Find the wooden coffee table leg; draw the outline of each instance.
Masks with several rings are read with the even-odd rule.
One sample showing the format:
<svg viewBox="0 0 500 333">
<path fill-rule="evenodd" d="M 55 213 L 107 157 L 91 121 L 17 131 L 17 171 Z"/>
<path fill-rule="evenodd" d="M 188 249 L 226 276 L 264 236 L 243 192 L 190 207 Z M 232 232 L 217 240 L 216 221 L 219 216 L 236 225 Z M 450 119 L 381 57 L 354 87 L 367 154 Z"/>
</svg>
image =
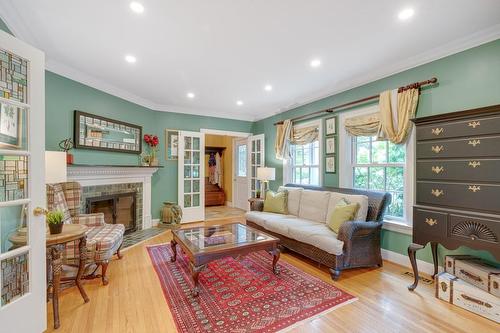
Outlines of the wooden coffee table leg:
<svg viewBox="0 0 500 333">
<path fill-rule="evenodd" d="M 194 283 L 194 287 L 192 291 L 192 293 L 193 297 L 197 297 L 199 294 L 199 275 L 202 270 L 207 266 L 205 265 L 197 266 L 191 265 L 192 275 L 192 276 Z"/>
<path fill-rule="evenodd" d="M 273 256 L 273 273 L 277 275 L 277 273 L 278 275 L 280 270 L 277 264 L 280 257 L 280 250 L 277 248 L 276 248 L 272 250 L 271 253 Z"/>
<path fill-rule="evenodd" d="M 177 246 L 176 248 L 177 243 L 176 241 L 172 239 L 171 242 L 171 247 L 173 254 L 173 256 L 171 258 L 171 262 L 175 262 L 176 261 L 177 253 Z"/>
<path fill-rule="evenodd" d="M 86 237 L 87 236 L 85 236 L 80 239 L 79 244 L 79 254 L 80 252 L 79 266 L 76 278 L 76 284 L 85 303 L 89 302 L 89 298 L 86 293 L 83 287 L 82 280 L 83 275 L 85 270 L 87 258 Z"/>
<path fill-rule="evenodd" d="M 61 274 L 62 264 L 60 250 L 56 248 L 58 246 L 54 246 L 50 248 L 51 253 L 53 281 L 52 300 L 53 305 L 54 327 L 56 329 L 60 327 L 59 312 L 59 294 Z"/>
</svg>

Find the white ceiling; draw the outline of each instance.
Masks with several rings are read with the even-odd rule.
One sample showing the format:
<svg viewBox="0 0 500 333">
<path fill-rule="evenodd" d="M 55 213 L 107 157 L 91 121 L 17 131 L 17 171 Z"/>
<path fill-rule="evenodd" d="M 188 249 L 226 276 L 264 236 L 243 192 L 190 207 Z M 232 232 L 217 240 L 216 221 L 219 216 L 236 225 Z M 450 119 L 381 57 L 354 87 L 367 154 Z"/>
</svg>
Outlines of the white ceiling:
<svg viewBox="0 0 500 333">
<path fill-rule="evenodd" d="M 0 15 L 16 36 L 47 52 L 47 69 L 156 110 L 199 114 L 249 120 L 257 120 L 304 103 L 335 93 L 500 37 L 500 1 L 496 0 L 377 0 L 336 0 L 139 0 L 146 9 L 140 16 L 129 9 L 130 0 L 1 0 Z M 398 12 L 407 7 L 413 7 L 416 14 L 409 20 L 403 23 L 397 19 Z M 308 63 L 316 57 L 322 60 L 322 67 L 312 69 Z M 125 54 L 132 54 L 138 58 L 134 65 L 124 61 Z M 268 83 L 274 86 L 273 92 L 265 92 L 263 86 Z M 196 96 L 193 100 L 186 97 L 186 92 L 194 92 Z M 244 106 L 236 106 L 236 100 L 243 100 Z"/>
</svg>

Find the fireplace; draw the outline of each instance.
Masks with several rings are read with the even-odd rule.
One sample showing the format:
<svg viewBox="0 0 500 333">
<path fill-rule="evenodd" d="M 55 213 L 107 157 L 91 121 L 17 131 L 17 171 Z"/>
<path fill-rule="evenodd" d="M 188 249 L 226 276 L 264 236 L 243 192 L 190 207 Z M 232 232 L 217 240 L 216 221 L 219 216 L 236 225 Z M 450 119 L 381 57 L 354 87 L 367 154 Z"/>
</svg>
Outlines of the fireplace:
<svg viewBox="0 0 500 333">
<path fill-rule="evenodd" d="M 137 229 L 136 206 L 137 191 L 128 192 L 87 197 L 85 205 L 86 209 L 86 213 L 103 213 L 104 215 L 105 222 L 111 224 L 123 224 L 125 227 L 125 233 L 133 232 Z"/>
</svg>

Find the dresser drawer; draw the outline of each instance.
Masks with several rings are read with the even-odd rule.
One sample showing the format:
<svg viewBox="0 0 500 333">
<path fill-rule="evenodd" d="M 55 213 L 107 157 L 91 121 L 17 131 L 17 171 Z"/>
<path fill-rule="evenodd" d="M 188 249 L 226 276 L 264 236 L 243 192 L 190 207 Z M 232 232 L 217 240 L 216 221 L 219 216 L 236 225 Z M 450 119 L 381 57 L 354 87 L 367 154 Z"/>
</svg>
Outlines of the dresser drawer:
<svg viewBox="0 0 500 333">
<path fill-rule="evenodd" d="M 447 220 L 448 214 L 446 213 L 440 212 L 419 208 L 414 207 L 413 212 L 413 221 L 414 229 L 418 231 L 418 232 L 434 236 L 437 238 L 442 237 L 446 237 L 447 225 Z"/>
<path fill-rule="evenodd" d="M 500 206 L 499 202 L 500 192 L 500 185 L 463 183 L 441 183 L 437 182 L 417 181 L 416 202 L 422 204 L 438 205 L 486 211 L 496 213 L 500 212 Z"/>
<path fill-rule="evenodd" d="M 455 214 L 449 214 L 448 233 L 453 239 L 464 240 L 476 244 L 481 243 L 489 245 L 497 245 L 497 256 L 500 249 L 500 245 L 499 241 L 500 233 L 500 220 L 496 220 L 463 215 Z"/>
<path fill-rule="evenodd" d="M 451 121 L 444 123 L 437 123 L 430 125 L 423 125 L 418 128 L 416 134 L 417 140 L 424 140 L 470 136 L 475 136 L 489 134 L 500 134 L 500 115 L 495 115 L 496 116 L 479 117 L 472 119 Z"/>
<path fill-rule="evenodd" d="M 416 153 L 417 158 L 441 158 L 486 157 L 493 157 L 500 156 L 500 136 L 496 136 L 492 137 L 474 137 L 463 139 L 438 140 L 417 142 Z"/>
<path fill-rule="evenodd" d="M 462 160 L 421 160 L 417 161 L 417 167 L 416 174 L 417 180 L 464 180 L 473 181 L 496 182 L 500 182 L 500 159 L 464 159 Z"/>
</svg>

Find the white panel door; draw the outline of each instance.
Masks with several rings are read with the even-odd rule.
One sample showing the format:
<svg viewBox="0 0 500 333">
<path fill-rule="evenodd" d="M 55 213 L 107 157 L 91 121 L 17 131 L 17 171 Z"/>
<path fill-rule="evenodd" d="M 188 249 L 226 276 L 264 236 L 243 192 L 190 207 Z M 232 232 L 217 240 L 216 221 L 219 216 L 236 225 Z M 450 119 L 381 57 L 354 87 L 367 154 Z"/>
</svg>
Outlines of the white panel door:
<svg viewBox="0 0 500 333">
<path fill-rule="evenodd" d="M 249 206 L 248 200 L 249 196 L 249 175 L 248 166 L 249 168 L 248 158 L 249 154 L 248 149 L 248 140 L 245 138 L 241 139 L 234 140 L 234 174 L 235 176 L 233 189 L 234 195 L 234 199 L 233 206 L 241 209 L 248 210 Z"/>
<path fill-rule="evenodd" d="M 44 174 L 45 128 L 44 53 L 0 30 L 0 102 L 1 106 L 0 121 L 0 287 L 1 294 L 0 305 L 0 332 L 43 332 L 46 328 L 46 269 L 45 246 L 46 228 L 43 215 L 33 216 L 34 207 L 45 207 L 46 203 Z M 15 248 L 8 238 L 20 232 L 27 234 L 27 245 Z"/>
<path fill-rule="evenodd" d="M 198 132 L 180 131 L 178 149 L 179 149 L 178 196 L 179 205 L 182 207 L 183 213 L 182 223 L 201 221 L 205 220 L 205 200 L 204 195 L 205 182 L 204 184 L 205 164 L 204 152 L 205 148 L 204 139 L 204 134 Z"/>
<path fill-rule="evenodd" d="M 256 192 L 261 189 L 261 181 L 257 179 L 257 168 L 265 166 L 265 150 L 264 146 L 265 142 L 265 138 L 264 134 L 253 136 L 248 137 L 249 156 L 249 173 L 248 177 L 249 181 L 249 191 L 251 199 L 256 197 Z M 265 197 L 262 193 L 260 197 Z"/>
</svg>

